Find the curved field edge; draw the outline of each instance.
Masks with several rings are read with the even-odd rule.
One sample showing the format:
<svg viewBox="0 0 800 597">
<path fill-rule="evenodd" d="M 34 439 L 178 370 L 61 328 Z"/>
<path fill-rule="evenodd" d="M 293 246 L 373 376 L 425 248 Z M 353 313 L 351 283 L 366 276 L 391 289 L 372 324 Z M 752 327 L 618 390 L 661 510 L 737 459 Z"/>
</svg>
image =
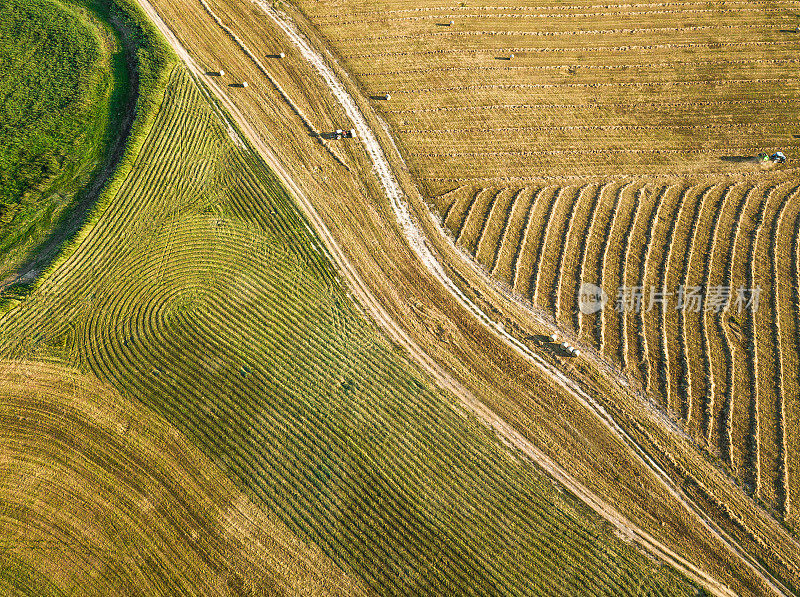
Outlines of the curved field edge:
<svg viewBox="0 0 800 597">
<path fill-rule="evenodd" d="M 301 542 L 282 524 L 253 505 L 216 466 L 162 418 L 92 377 L 56 364 L 3 361 L 0 365 L 0 501 L 0 536 L 4 545 L 0 557 L 0 593 L 67 595 L 78 589 L 85 595 L 158 594 L 167 589 L 179 595 L 224 595 L 247 589 L 253 593 L 290 593 L 300 595 L 366 595 L 366 587 L 346 575 L 315 547 Z"/>
<path fill-rule="evenodd" d="M 109 204 L 131 171 L 135 160 L 150 132 L 171 71 L 177 63 L 177 59 L 159 32 L 146 18 L 136 3 L 130 0 L 88 0 L 92 9 L 104 17 L 115 27 L 121 38 L 128 69 L 128 93 L 135 97 L 134 114 L 130 130 L 121 150 L 121 155 L 112 173 L 92 183 L 101 185 L 84 221 L 74 234 L 68 236 L 57 249 L 57 253 L 45 270 L 40 272 L 36 267 L 28 265 L 29 271 L 20 271 L 12 286 L 0 296 L 0 312 L 5 312 L 16 305 L 20 299 L 33 290 L 73 253 L 89 233 Z M 35 276 L 35 281 L 29 283 L 25 278 L 29 275 Z M 35 264 L 35 254 L 30 262 Z"/>
<path fill-rule="evenodd" d="M 0 277 L 23 259 L 20 255 L 62 217 L 100 161 L 109 143 L 116 98 L 113 44 L 108 35 L 111 27 L 80 7 L 55 0 L 12 0 L 5 4 L 0 19 L 0 39 L 13 40 L 0 45 L 0 94 L 4 99 L 0 114 L 3 125 L 0 137 L 0 252 L 4 256 L 0 268 Z"/>
<path fill-rule="evenodd" d="M 334 561 L 379 591 L 453 593 L 580 591 L 592 586 L 597 593 L 634 594 L 641 586 L 657 594 L 691 594 L 694 590 L 667 568 L 652 561 L 618 539 L 573 497 L 560 492 L 530 464 L 514 456 L 492 433 L 431 388 L 360 314 L 346 292 L 324 272 L 331 266 L 300 232 L 307 229 L 294 203 L 256 156 L 235 144 L 185 72 L 173 73 L 157 122 L 136 164 L 137 177 L 130 177 L 81 246 L 34 294 L 2 319 L 2 353 L 18 358 L 59 359 L 77 365 L 162 414 L 242 487 L 256 503 L 278 516 L 295 534 L 320 546 Z"/>
</svg>

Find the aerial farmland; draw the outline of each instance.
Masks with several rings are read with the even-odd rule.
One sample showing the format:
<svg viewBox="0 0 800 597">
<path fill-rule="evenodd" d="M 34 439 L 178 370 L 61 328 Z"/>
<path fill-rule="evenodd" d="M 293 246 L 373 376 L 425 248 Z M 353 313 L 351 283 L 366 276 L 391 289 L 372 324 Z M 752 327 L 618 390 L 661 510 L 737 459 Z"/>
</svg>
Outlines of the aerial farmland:
<svg viewBox="0 0 800 597">
<path fill-rule="evenodd" d="M 420 0 L 8 0 L 0 15 L 0 471 L 0 595 L 796 595 L 800 589 L 800 132 L 799 125 L 800 4 L 793 0 L 566 4 L 513 0 L 496 3 Z"/>
</svg>

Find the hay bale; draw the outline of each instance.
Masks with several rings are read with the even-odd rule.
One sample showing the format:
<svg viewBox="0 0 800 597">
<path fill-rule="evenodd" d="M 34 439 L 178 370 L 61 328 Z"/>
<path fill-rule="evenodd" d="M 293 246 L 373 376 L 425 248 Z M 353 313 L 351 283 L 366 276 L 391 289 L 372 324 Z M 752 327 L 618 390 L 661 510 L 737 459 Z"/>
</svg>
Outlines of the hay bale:
<svg viewBox="0 0 800 597">
<path fill-rule="evenodd" d="M 243 88 L 247 88 L 248 87 L 248 83 L 247 81 L 243 81 L 241 85 L 242 85 Z"/>
<path fill-rule="evenodd" d="M 220 77 L 225 75 L 225 71 L 221 69 L 220 69 L 218 73 Z"/>
</svg>

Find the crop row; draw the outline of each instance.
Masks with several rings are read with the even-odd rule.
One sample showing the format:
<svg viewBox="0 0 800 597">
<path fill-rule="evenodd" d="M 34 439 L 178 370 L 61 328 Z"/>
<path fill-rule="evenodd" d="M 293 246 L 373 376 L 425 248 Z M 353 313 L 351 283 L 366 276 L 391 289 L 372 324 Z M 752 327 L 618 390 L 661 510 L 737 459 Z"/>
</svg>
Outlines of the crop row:
<svg viewBox="0 0 800 597">
<path fill-rule="evenodd" d="M 796 446 L 798 373 L 797 262 L 796 198 L 800 189 L 791 179 L 772 183 L 708 181 L 692 185 L 633 181 L 563 187 L 491 189 L 474 194 L 465 185 L 437 199 L 446 211 L 448 202 L 468 207 L 471 221 L 492 223 L 474 229 L 462 247 L 472 252 L 489 272 L 535 306 L 549 310 L 562 325 L 574 328 L 580 339 L 616 364 L 685 425 L 690 435 L 719 454 L 761 499 L 788 515 L 795 515 L 798 483 Z M 578 289 L 584 281 L 603 287 L 610 301 L 598 314 L 583 314 L 577 308 Z M 738 290 L 761 288 L 757 310 L 736 303 Z M 618 288 L 641 288 L 639 303 L 618 304 Z M 728 287 L 728 299 L 717 308 L 710 303 L 715 287 Z M 693 306 L 690 288 L 699 288 L 701 302 Z M 678 309 L 680 288 L 686 304 Z"/>
</svg>

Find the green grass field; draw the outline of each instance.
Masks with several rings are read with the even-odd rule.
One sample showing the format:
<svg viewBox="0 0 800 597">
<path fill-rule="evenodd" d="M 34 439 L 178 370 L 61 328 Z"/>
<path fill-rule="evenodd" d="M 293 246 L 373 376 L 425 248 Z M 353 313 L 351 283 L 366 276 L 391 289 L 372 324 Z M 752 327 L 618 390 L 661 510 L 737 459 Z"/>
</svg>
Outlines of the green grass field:
<svg viewBox="0 0 800 597">
<path fill-rule="evenodd" d="M 89 180 L 103 159 L 111 132 L 109 128 L 115 117 L 112 113 L 119 91 L 111 51 L 107 28 L 91 12 L 52 0 L 7 0 L 0 12 L 0 38 L 15 40 L 0 45 L 0 193 L 0 248 L 5 260 L 16 254 L 16 249 L 51 227 Z"/>
<path fill-rule="evenodd" d="M 572 496 L 565 494 L 427 383 L 362 315 L 339 283 L 318 241 L 278 181 L 215 112 L 186 72 L 175 70 L 151 132 L 119 190 L 73 252 L 29 296 L 0 320 L 0 353 L 6 358 L 61 362 L 90 373 L 166 418 L 259 504 L 301 538 L 314 543 L 338 565 L 382 594 L 521 594 L 692 595 L 695 588 L 619 539 Z"/>
</svg>

